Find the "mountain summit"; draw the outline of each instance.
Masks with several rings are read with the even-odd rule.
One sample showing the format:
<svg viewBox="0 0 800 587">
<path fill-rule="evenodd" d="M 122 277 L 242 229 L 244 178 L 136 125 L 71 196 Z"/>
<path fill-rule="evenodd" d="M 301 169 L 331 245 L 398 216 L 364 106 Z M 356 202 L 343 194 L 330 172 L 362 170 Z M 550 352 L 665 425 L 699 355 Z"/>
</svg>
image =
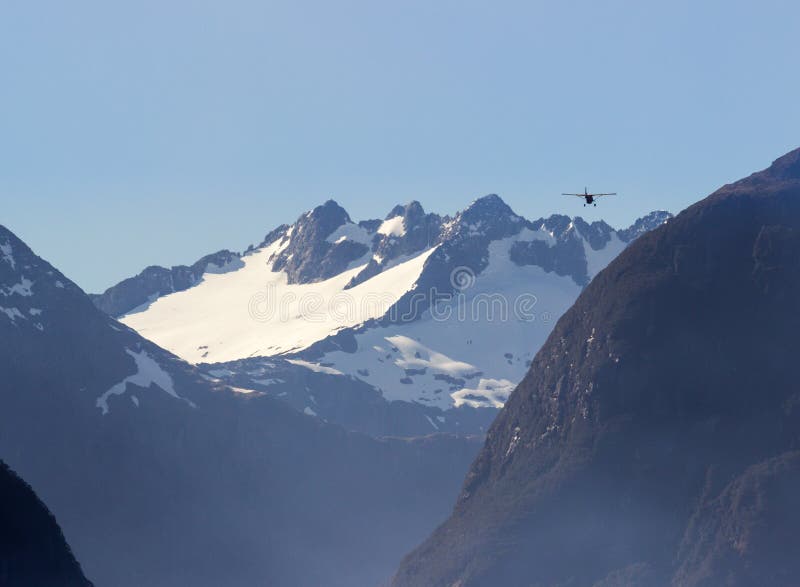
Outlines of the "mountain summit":
<svg viewBox="0 0 800 587">
<path fill-rule="evenodd" d="M 724 187 L 659 228 L 639 238 L 591 282 L 559 322 L 490 429 L 484 448 L 470 470 L 452 516 L 424 543 L 406 558 L 393 583 L 395 587 L 437 585 L 458 587 L 556 585 L 679 587 L 795 585 L 800 571 L 797 529 L 800 500 L 800 415 L 796 365 L 797 333 L 800 329 L 800 151 L 792 151 L 764 171 Z"/>
</svg>

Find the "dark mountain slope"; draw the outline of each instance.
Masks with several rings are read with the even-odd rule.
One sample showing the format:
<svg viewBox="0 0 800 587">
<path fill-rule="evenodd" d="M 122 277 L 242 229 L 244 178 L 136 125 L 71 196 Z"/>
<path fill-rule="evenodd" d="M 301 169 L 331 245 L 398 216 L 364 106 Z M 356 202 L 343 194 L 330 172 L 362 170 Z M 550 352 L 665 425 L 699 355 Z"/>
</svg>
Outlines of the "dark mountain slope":
<svg viewBox="0 0 800 587">
<path fill-rule="evenodd" d="M 100 584 L 124 587 L 189 585 L 370 586 L 388 578 L 403 553 L 443 519 L 477 447 L 474 441 L 443 436 L 406 440 L 377 440 L 322 423 L 260 393 L 240 394 L 204 380 L 194 369 L 99 311 L 79 288 L 33 252 L 8 230 L 0 226 L 0 456 L 26 479 L 53 511 L 87 573 Z"/>
<path fill-rule="evenodd" d="M 800 507 L 800 495 L 796 491 L 796 457 L 785 454 L 800 444 L 800 388 L 796 358 L 800 328 L 800 149 L 777 160 L 769 169 L 721 189 L 661 227 L 640 237 L 592 281 L 558 324 L 490 430 L 485 447 L 470 470 L 452 517 L 404 561 L 395 579 L 394 586 L 560 585 L 794 585 L 800 573 L 800 532 L 779 519 Z"/>
<path fill-rule="evenodd" d="M 0 585 L 11 587 L 90 587 L 91 583 L 84 577 L 80 567 L 69 548 L 55 519 L 29 486 L 0 461 Z"/>
</svg>

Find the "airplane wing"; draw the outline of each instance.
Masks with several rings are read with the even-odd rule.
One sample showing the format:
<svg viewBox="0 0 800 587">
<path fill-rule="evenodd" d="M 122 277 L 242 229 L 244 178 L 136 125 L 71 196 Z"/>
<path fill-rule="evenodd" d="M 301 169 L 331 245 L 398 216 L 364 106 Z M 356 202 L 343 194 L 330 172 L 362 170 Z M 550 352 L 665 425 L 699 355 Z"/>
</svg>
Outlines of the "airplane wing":
<svg viewBox="0 0 800 587">
<path fill-rule="evenodd" d="M 560 195 L 576 196 L 581 197 L 585 197 L 585 194 L 571 193 L 563 193 Z"/>
<path fill-rule="evenodd" d="M 613 195 L 617 195 L 617 193 L 598 193 L 594 194 L 588 194 L 595 197 L 602 196 Z"/>
</svg>

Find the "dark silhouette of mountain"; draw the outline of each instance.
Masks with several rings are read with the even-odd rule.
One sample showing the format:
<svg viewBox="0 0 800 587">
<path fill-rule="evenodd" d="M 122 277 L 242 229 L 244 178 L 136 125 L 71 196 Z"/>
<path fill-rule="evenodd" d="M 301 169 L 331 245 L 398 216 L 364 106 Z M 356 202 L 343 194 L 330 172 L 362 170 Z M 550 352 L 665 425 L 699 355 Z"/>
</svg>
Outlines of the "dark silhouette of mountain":
<svg viewBox="0 0 800 587">
<path fill-rule="evenodd" d="M 769 169 L 722 188 L 657 229 L 641 236 L 587 286 L 571 309 L 560 320 L 489 431 L 486 444 L 470 470 L 451 518 L 404 560 L 393 582 L 394 587 L 555 586 L 795 586 L 800 575 L 800 533 L 798 525 L 800 490 L 800 390 L 796 362 L 800 324 L 800 153 L 798 149 L 775 161 Z"/>
<path fill-rule="evenodd" d="M 55 519 L 29 486 L 0 460 L 0 585 L 7 587 L 91 587 L 91 583 L 85 578 L 66 541 Z"/>
<path fill-rule="evenodd" d="M 448 436 L 378 440 L 324 423 L 260 393 L 243 394 L 207 381 L 193 368 L 99 311 L 83 291 L 0 225 L 0 456 L 33 487 L 54 513 L 88 575 L 99 584 L 125 587 L 191 585 L 370 586 L 388 578 L 403 553 L 445 517 L 460 481 L 480 445 L 475 440 Z"/>
</svg>

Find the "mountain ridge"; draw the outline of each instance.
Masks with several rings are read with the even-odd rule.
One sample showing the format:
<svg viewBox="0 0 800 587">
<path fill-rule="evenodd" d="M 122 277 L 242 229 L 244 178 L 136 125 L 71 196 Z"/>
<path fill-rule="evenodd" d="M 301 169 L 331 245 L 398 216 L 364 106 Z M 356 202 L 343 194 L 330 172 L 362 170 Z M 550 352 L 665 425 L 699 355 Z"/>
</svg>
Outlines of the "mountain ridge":
<svg viewBox="0 0 800 587">
<path fill-rule="evenodd" d="M 622 233 L 601 221 L 590 222 L 562 215 L 530 221 L 515 213 L 497 194 L 480 197 L 452 218 L 426 212 L 418 202 L 395 206 L 384 220 L 353 222 L 349 214 L 332 200 L 301 215 L 295 224 L 272 232 L 258 248 L 249 248 L 237 261 L 243 264 L 226 273 L 207 274 L 188 290 L 153 299 L 149 293 L 147 305 L 122 317 L 124 323 L 183 358 L 203 367 L 208 375 L 240 388 L 259 391 L 285 400 L 299 410 L 373 434 L 408 435 L 441 431 L 480 435 L 519 379 L 554 322 L 595 274 L 634 238 L 671 218 L 667 212 L 650 213 Z M 339 393 L 341 405 L 318 400 L 348 386 L 358 393 Z M 294 389 L 282 383 L 286 380 L 306 382 Z M 368 414 L 384 424 L 378 430 Z M 326 377 L 302 372 L 310 370 L 324 373 Z"/>
<path fill-rule="evenodd" d="M 178 265 L 168 268 L 157 265 L 148 266 L 139 274 L 109 287 L 102 293 L 89 293 L 90 297 L 101 310 L 116 318 L 136 309 L 153 300 L 152 295 L 160 296 L 184 290 L 195 285 L 205 272 L 204 265 L 219 259 L 240 257 L 270 244 L 283 237 L 292 225 L 283 224 L 274 229 L 256 246 L 251 245 L 242 254 L 225 249 L 205 255 L 190 265 Z M 429 218 L 436 226 L 431 228 L 426 244 L 431 245 L 444 237 L 439 232 L 441 224 L 452 221 L 450 217 L 425 213 L 419 201 L 413 200 L 406 204 L 398 204 L 385 216 L 384 221 L 400 216 L 425 219 Z M 342 211 L 334 214 L 337 218 L 331 222 L 341 221 L 323 236 L 330 236 L 330 232 L 348 223 L 363 227 L 369 237 L 374 237 L 378 229 L 383 222 L 379 220 L 364 220 L 354 223 L 345 209 L 331 198 L 323 204 L 300 215 L 298 222 L 308 218 L 316 209 L 321 212 L 336 209 Z M 666 211 L 654 211 L 636 220 L 629 227 L 616 231 L 625 235 L 626 243 L 672 216 Z M 172 279 L 181 284 L 177 287 L 157 287 L 161 284 L 146 283 L 156 271 L 159 275 L 168 272 L 173 275 Z M 467 211 L 487 198 L 512 215 L 517 216 L 497 194 L 491 194 L 473 201 L 462 213 Z M 532 223 L 542 225 L 557 219 L 567 218 L 569 223 L 573 218 L 555 213 L 547 218 L 542 218 Z M 126 300 L 121 290 L 130 289 L 136 280 L 142 281 L 141 292 L 134 294 L 128 292 Z M 364 268 L 365 275 L 354 278 L 354 285 L 374 275 L 369 273 L 369 268 Z M 602 220 L 591 222 L 591 226 L 600 226 L 605 232 L 611 228 Z M 418 247 L 402 254 L 408 254 L 421 250 L 425 247 Z M 285 260 L 275 270 L 283 269 Z M 648 226 L 645 230 L 634 227 Z M 489 209 L 496 210 L 492 205 Z M 191 279 L 186 279 L 187 273 Z"/>
</svg>

